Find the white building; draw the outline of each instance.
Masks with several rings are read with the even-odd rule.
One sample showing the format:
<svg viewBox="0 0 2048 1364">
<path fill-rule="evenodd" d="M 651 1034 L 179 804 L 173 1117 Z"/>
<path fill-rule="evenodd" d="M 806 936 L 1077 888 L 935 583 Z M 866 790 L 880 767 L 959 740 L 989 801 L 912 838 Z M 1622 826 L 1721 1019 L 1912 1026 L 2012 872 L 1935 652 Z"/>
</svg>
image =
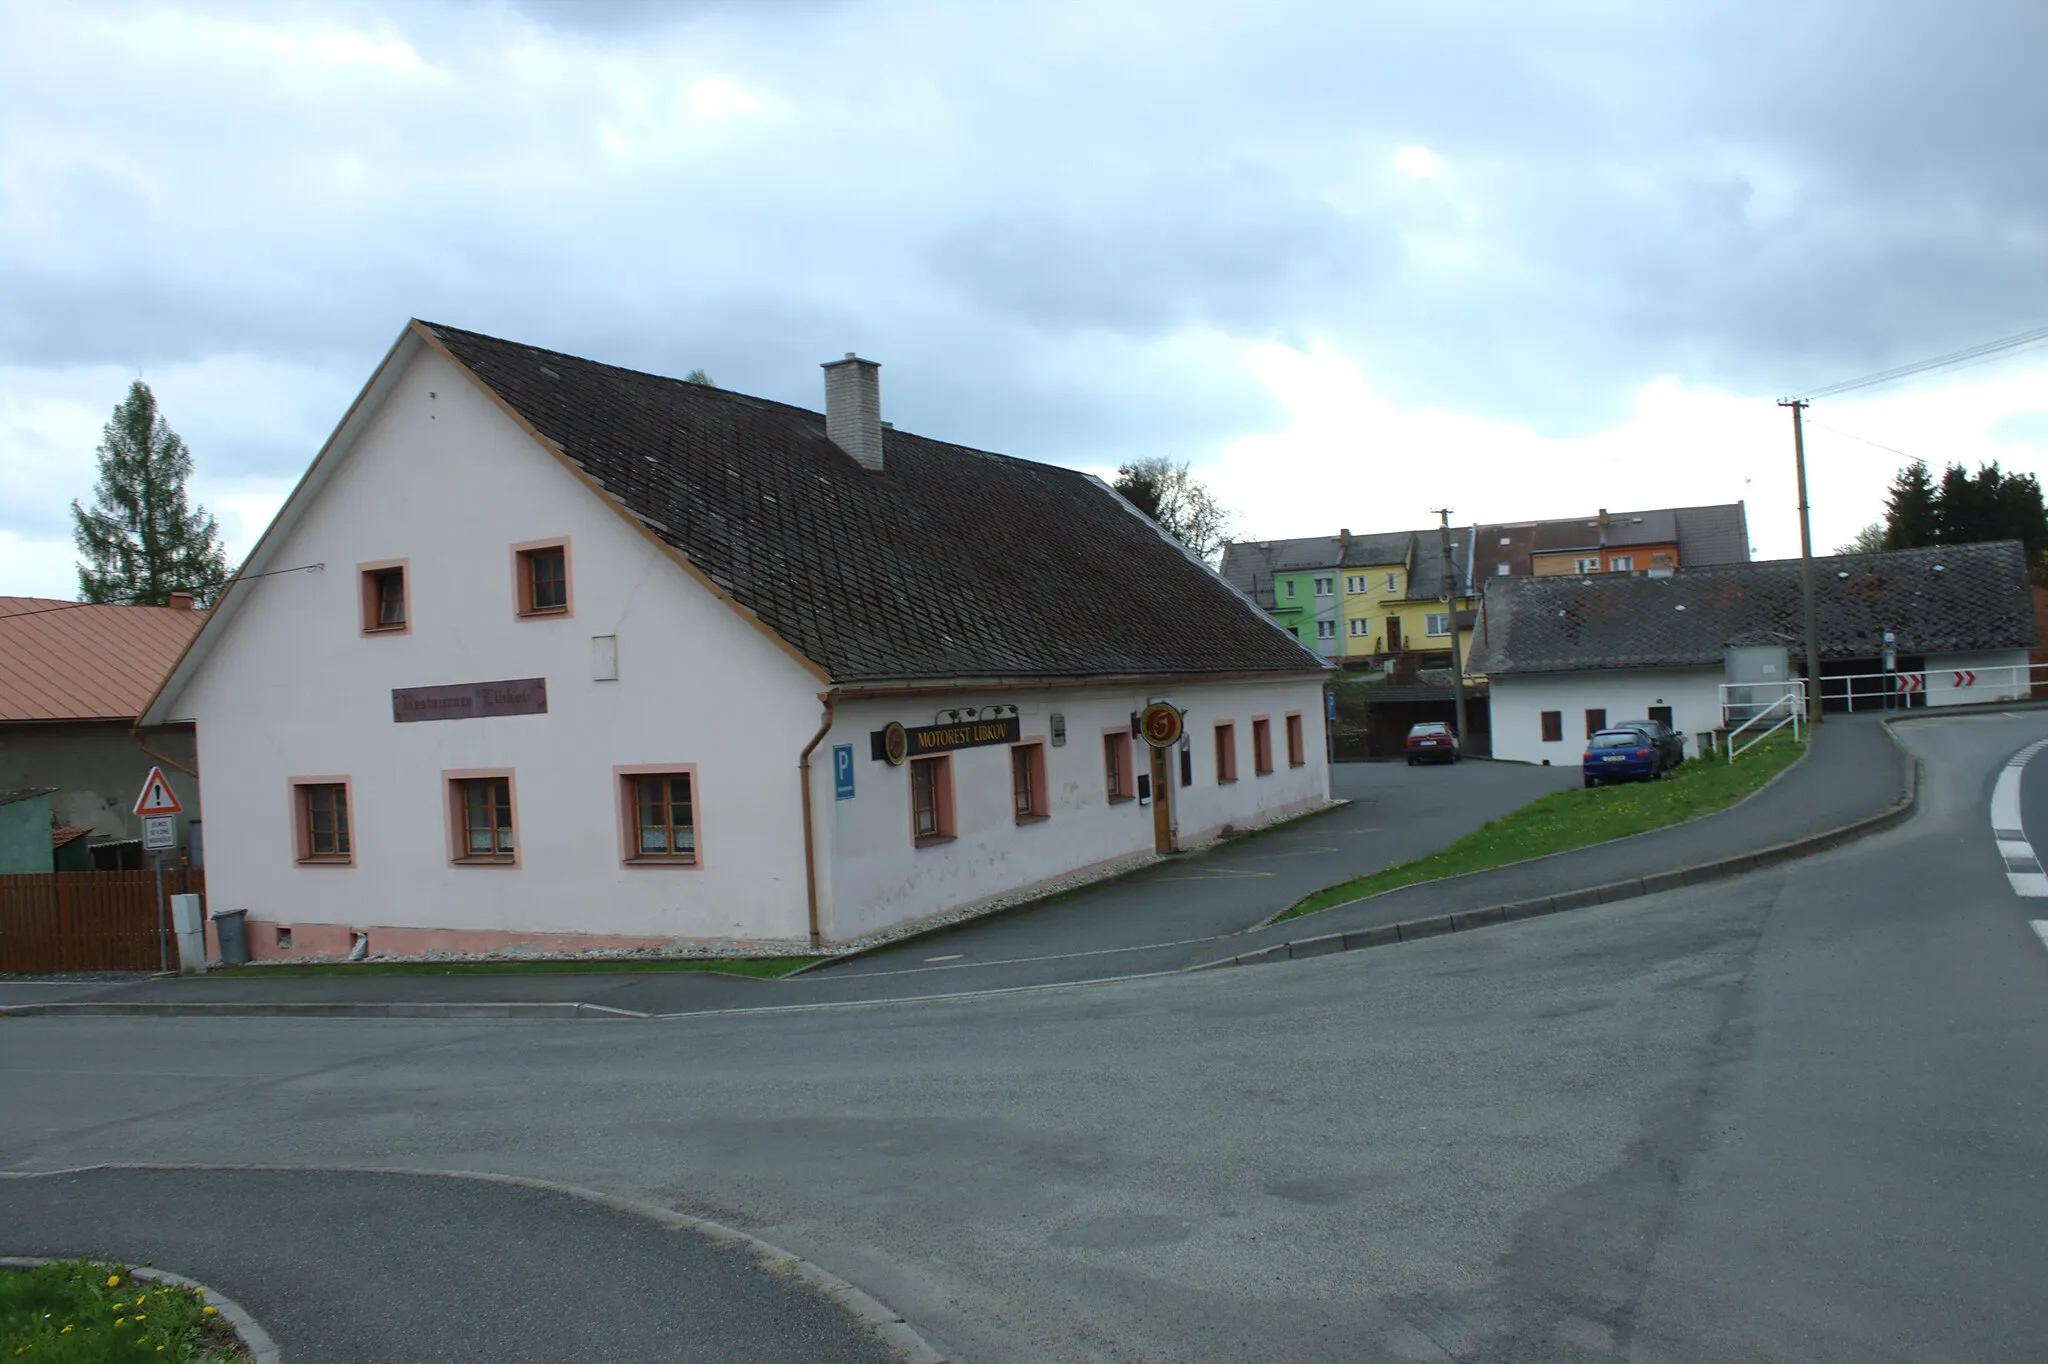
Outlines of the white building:
<svg viewBox="0 0 2048 1364">
<path fill-rule="evenodd" d="M 371 953 L 657 946 L 714 940 L 835 942 L 1322 807 L 1328 800 L 1320 661 L 1092 476 L 916 437 L 881 422 L 877 365 L 852 357 L 826 365 L 826 415 L 418 322 L 409 325 L 281 511 L 142 722 L 195 721 L 208 794 L 208 897 L 211 910 L 247 909 L 252 956 L 333 955 L 367 935 Z M 1154 749 L 1135 730 L 1154 701 L 1181 713 L 1181 742 Z"/>
<path fill-rule="evenodd" d="M 1722 689 L 1730 650 L 1784 649 L 1789 675 L 1803 672 L 1805 647 L 1799 561 L 1779 560 L 1684 568 L 1663 579 L 1616 574 L 1486 580 L 1471 670 L 1489 677 L 1493 754 L 1496 758 L 1576 766 L 1589 734 L 1611 722 L 1658 718 L 1691 736 L 1723 726 Z M 1894 671 L 1910 688 L 1894 695 L 1898 704 L 1937 706 L 2008 700 L 2029 695 L 2028 653 L 2036 633 L 2023 548 L 2015 541 L 1818 558 L 1815 573 L 1822 699 L 1827 710 L 1875 708 L 1883 702 L 1885 631 L 1891 629 Z"/>
</svg>

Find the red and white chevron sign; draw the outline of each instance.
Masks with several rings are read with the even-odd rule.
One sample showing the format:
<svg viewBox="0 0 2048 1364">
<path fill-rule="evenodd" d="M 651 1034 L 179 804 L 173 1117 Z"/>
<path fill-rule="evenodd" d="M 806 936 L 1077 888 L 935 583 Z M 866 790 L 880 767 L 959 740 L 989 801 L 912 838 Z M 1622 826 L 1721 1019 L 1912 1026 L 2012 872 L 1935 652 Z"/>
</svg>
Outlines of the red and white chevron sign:
<svg viewBox="0 0 2048 1364">
<path fill-rule="evenodd" d="M 1973 686 L 1976 679 L 1976 672 L 1969 670 L 1958 670 L 1953 673 L 1953 686 L 1957 688 L 1964 688 Z"/>
<path fill-rule="evenodd" d="M 1899 673 L 1897 677 L 1897 692 L 1905 694 L 1923 691 L 1925 687 L 1925 675 L 1921 673 Z"/>
</svg>

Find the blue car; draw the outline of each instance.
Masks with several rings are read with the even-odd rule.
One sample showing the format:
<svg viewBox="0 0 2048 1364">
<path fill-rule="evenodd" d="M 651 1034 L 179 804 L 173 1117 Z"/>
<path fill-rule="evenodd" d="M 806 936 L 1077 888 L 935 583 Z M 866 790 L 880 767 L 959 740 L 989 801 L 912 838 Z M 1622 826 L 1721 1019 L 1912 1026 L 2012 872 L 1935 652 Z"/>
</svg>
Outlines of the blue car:
<svg viewBox="0 0 2048 1364">
<path fill-rule="evenodd" d="M 1585 787 L 1595 787 L 1612 781 L 1635 780 L 1659 780 L 1664 776 L 1665 766 L 1661 749 L 1643 733 L 1634 729 L 1607 729 L 1595 733 L 1589 741 L 1583 757 L 1583 774 Z"/>
</svg>

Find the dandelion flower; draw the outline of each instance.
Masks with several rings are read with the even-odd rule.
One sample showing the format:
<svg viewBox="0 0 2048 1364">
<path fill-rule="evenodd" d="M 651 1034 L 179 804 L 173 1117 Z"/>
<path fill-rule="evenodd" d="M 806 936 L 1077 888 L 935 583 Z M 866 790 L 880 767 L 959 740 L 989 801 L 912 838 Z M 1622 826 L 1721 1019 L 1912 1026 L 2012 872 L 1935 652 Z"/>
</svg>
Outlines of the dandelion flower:
<svg viewBox="0 0 2048 1364">
<path fill-rule="evenodd" d="M 126 1317 L 117 1317 L 114 1322 L 114 1326 L 119 1327 L 126 1324 Z"/>
<path fill-rule="evenodd" d="M 202 1308 L 202 1315 L 209 1316 L 217 1315 L 217 1308 L 209 1305 Z"/>
<path fill-rule="evenodd" d="M 120 1277 L 117 1273 L 109 1276 L 105 1284 L 110 1287 L 117 1286 L 120 1281 Z"/>
<path fill-rule="evenodd" d="M 74 1328 L 74 1325 L 68 1323 L 61 1328 L 60 1334 L 68 1334 L 72 1332 Z"/>
</svg>

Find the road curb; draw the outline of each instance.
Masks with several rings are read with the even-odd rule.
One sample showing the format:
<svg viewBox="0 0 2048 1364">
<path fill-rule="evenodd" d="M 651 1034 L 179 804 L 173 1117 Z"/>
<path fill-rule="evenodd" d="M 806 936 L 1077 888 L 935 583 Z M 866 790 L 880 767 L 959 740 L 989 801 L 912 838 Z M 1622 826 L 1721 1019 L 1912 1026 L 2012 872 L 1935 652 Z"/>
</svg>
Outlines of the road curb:
<svg viewBox="0 0 2048 1364">
<path fill-rule="evenodd" d="M 220 1316 L 229 1322 L 251 1353 L 256 1364 L 282 1364 L 283 1356 L 274 1340 L 245 1308 L 219 1292 L 191 1278 L 150 1266 L 129 1266 L 127 1271 L 132 1277 L 148 1282 L 161 1282 L 199 1291 Z M 0 1256 L 0 1267 L 17 1268 L 35 1268 L 52 1262 L 56 1257 L 28 1257 Z"/>
<path fill-rule="evenodd" d="M 52 1178 L 107 1171 L 121 1172 L 335 1174 L 429 1178 L 499 1184 L 566 1196 L 751 1251 L 764 1272 L 779 1272 L 801 1279 L 848 1313 L 909 1364 L 948 1364 L 947 1358 L 928 1343 L 902 1315 L 862 1289 L 817 1264 L 734 1227 L 621 1196 L 538 1178 L 477 1171 L 330 1165 L 219 1164 L 105 1162 L 53 1170 L 0 1172 L 0 1179 Z M 267 1360 L 259 1354 L 259 1364 L 279 1364 L 275 1344 Z M 209 1289 L 207 1298 L 228 1315 L 224 1302 Z M 176 1282 L 191 1284 L 190 1280 L 161 1275 Z"/>
<path fill-rule="evenodd" d="M 1916 807 L 1920 777 L 1920 761 L 1905 749 L 1893 728 L 1894 720 L 1880 722 L 1905 758 L 1900 796 L 1891 807 L 1879 813 L 1803 838 L 1724 858 L 1545 896 L 1355 930 L 1291 940 L 1188 968 L 1196 971 L 1270 963 L 1385 946 L 1630 899 L 1722 880 L 1820 853 L 1890 829 L 1908 818 Z"/>
<path fill-rule="evenodd" d="M 524 1019 L 588 1018 L 645 1020 L 654 1016 L 649 1013 L 581 1002 L 249 1002 L 85 1001 L 0 1005 L 0 1017 L 63 1016 L 246 1017 L 305 1017 L 415 1019 L 425 1018 Z"/>
</svg>

